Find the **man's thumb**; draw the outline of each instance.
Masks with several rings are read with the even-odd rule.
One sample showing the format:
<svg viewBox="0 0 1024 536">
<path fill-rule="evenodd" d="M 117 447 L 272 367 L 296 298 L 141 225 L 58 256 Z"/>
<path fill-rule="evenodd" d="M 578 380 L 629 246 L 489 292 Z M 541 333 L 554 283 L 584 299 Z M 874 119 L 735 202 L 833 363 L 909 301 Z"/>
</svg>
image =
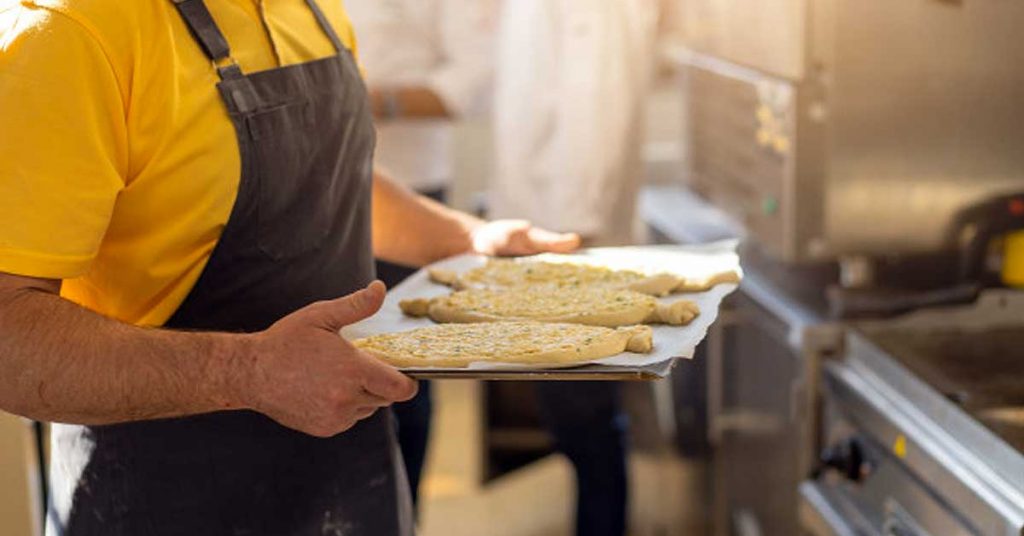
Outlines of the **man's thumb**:
<svg viewBox="0 0 1024 536">
<path fill-rule="evenodd" d="M 334 332 L 344 327 L 369 317 L 376 313 L 382 305 L 386 292 L 386 286 L 381 281 L 374 281 L 365 288 L 343 297 L 328 301 L 320 302 L 311 306 L 308 313 L 319 325 Z"/>
</svg>

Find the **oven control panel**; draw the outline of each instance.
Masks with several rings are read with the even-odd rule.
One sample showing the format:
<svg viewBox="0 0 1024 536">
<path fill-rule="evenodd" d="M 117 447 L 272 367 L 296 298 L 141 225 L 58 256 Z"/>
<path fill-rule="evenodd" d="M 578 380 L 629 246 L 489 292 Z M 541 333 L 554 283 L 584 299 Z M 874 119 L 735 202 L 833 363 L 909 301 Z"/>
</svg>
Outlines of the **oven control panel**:
<svg viewBox="0 0 1024 536">
<path fill-rule="evenodd" d="M 820 181 L 801 184 L 797 163 L 798 130 L 797 125 L 798 86 L 787 80 L 773 77 L 714 58 L 694 53 L 684 63 L 684 90 L 687 95 L 688 186 L 739 222 L 752 240 L 775 258 L 794 261 L 817 257 L 824 253 L 815 238 L 823 220 L 813 212 L 822 206 L 819 189 Z M 801 147 L 801 154 L 806 154 L 814 148 Z"/>
</svg>

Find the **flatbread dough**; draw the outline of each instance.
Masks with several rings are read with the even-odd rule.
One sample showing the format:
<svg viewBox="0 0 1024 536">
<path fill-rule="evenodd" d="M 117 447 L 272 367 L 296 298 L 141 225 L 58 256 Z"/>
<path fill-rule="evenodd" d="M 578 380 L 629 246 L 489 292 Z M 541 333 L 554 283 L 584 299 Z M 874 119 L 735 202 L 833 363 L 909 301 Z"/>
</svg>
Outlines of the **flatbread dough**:
<svg viewBox="0 0 1024 536">
<path fill-rule="evenodd" d="M 661 296 L 678 292 L 704 292 L 721 283 L 737 283 L 740 279 L 739 274 L 731 270 L 698 277 L 686 277 L 668 273 L 648 274 L 630 270 L 614 270 L 604 267 L 573 263 L 556 263 L 536 260 L 490 259 L 485 265 L 461 274 L 441 269 L 430 269 L 428 272 L 432 281 L 460 290 L 473 289 L 507 289 L 546 285 L 554 285 L 568 287 L 593 287 L 630 290 L 654 296 Z"/>
<path fill-rule="evenodd" d="M 400 301 L 400 307 L 406 315 L 419 317 L 426 316 L 439 323 L 468 323 L 510 320 L 529 320 L 553 323 L 573 323 L 597 326 L 616 327 L 647 323 L 661 323 L 673 325 L 689 324 L 700 312 L 695 302 L 680 300 L 670 304 L 662 304 L 654 297 L 633 291 L 607 288 L 538 286 L 513 290 L 499 290 L 477 289 L 458 291 L 450 295 L 431 299 L 412 299 Z"/>
<path fill-rule="evenodd" d="M 620 327 L 616 329 L 575 324 L 557 324 L 533 322 L 494 322 L 471 324 L 444 324 L 397 333 L 383 334 L 355 340 L 353 345 L 399 368 L 437 367 L 442 368 L 463 368 L 474 362 L 500 362 L 550 367 L 565 367 L 616 355 L 624 352 L 649 353 L 653 348 L 652 329 L 647 326 Z"/>
</svg>

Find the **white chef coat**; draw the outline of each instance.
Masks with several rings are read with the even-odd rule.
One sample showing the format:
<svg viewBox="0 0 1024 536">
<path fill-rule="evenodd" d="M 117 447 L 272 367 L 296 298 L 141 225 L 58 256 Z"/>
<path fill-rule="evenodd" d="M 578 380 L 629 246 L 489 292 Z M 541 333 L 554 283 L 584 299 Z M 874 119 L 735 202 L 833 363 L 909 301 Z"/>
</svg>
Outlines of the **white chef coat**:
<svg viewBox="0 0 1024 536">
<path fill-rule="evenodd" d="M 344 0 L 357 37 L 360 63 L 369 87 L 390 88 L 405 86 L 423 86 L 433 90 L 453 115 L 464 116 L 483 112 L 489 100 L 493 70 L 493 45 L 498 5 L 496 0 Z M 396 179 L 417 190 L 432 190 L 443 187 L 452 176 L 452 121 L 444 119 L 398 119 L 378 121 L 377 162 L 393 174 Z"/>
<path fill-rule="evenodd" d="M 604 245 L 634 242 L 636 194 L 643 177 L 641 154 L 643 106 L 653 65 L 658 12 L 657 0 L 506 0 L 500 18 L 494 101 L 495 171 L 489 194 L 492 216 L 524 218 L 544 227 L 560 231 L 575 231 Z"/>
</svg>

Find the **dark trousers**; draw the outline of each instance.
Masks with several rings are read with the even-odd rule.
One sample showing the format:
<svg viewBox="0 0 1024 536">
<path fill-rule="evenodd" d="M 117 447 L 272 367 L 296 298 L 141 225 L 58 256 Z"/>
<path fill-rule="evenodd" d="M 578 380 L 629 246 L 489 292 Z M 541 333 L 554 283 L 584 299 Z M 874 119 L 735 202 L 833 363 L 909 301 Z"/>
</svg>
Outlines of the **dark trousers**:
<svg viewBox="0 0 1024 536">
<path fill-rule="evenodd" d="M 575 469 L 577 488 L 576 536 L 624 536 L 626 528 L 628 503 L 627 457 L 628 451 L 628 419 L 621 407 L 621 385 L 614 382 L 574 382 L 539 382 L 537 386 L 542 421 L 555 440 L 556 448 L 568 458 Z"/>
</svg>

